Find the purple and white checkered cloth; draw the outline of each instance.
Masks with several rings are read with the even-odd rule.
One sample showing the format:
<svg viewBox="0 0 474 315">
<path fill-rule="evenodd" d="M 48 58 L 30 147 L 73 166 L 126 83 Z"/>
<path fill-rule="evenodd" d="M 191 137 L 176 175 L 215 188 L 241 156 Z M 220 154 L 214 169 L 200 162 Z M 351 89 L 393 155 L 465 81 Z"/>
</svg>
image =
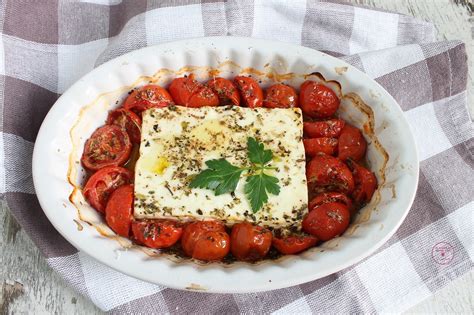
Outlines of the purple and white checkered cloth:
<svg viewBox="0 0 474 315">
<path fill-rule="evenodd" d="M 119 313 L 131 312 L 212 313 L 287 313 L 396 312 L 405 310 L 473 268 L 474 252 L 473 238 L 474 192 L 474 143 L 473 126 L 466 107 L 467 60 L 464 44 L 456 41 L 435 42 L 435 29 L 432 24 L 398 14 L 354 6 L 338 1 L 272 1 L 256 0 L 206 1 L 202 2 L 135 0 L 29 1 L 5 0 L 0 2 L 1 39 L 0 44 L 0 192 L 16 219 L 44 254 L 49 264 L 72 286 L 103 310 Z M 137 48 L 179 39 L 214 35 L 236 35 L 285 41 L 324 51 L 343 59 L 364 71 L 388 90 L 400 104 L 413 130 L 421 159 L 421 175 L 416 200 L 405 222 L 393 237 L 376 253 L 356 265 L 322 279 L 290 288 L 255 294 L 212 294 L 185 292 L 154 285 L 128 277 L 101 264 L 73 247 L 56 232 L 43 213 L 36 198 L 31 175 L 32 150 L 38 129 L 47 112 L 56 100 L 72 83 L 101 63 Z"/>
</svg>

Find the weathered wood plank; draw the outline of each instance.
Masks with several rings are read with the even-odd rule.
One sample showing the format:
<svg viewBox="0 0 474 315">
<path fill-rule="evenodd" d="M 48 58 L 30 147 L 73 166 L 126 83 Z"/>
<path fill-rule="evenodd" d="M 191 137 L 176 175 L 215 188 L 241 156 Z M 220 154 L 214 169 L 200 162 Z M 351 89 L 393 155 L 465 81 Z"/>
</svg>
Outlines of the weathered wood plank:
<svg viewBox="0 0 474 315">
<path fill-rule="evenodd" d="M 0 267 L 0 314 L 18 313 L 24 314 L 102 314 L 93 304 L 66 285 L 59 276 L 48 266 L 36 247 L 10 214 L 4 202 L 0 203 Z"/>
</svg>

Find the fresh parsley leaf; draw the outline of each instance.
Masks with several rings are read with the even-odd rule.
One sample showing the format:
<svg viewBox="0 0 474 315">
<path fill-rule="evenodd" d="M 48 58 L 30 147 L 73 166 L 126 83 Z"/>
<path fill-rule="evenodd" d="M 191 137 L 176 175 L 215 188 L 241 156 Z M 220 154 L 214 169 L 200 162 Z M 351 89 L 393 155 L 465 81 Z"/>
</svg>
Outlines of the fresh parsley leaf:
<svg viewBox="0 0 474 315">
<path fill-rule="evenodd" d="M 189 185 L 192 188 L 204 188 L 214 190 L 216 196 L 235 191 L 241 176 L 244 170 L 248 175 L 244 188 L 245 194 L 250 202 L 253 213 L 255 213 L 261 209 L 264 204 L 268 202 L 268 194 L 278 195 L 280 192 L 280 187 L 278 184 L 278 178 L 265 174 L 265 170 L 276 169 L 278 168 L 265 165 L 273 159 L 273 154 L 271 150 L 265 150 L 263 143 L 258 142 L 255 138 L 249 137 L 247 140 L 247 155 L 251 163 L 251 167 L 236 167 L 223 158 L 206 161 L 207 168 L 193 178 Z"/>
<path fill-rule="evenodd" d="M 278 178 L 265 174 L 263 171 L 258 174 L 254 175 L 248 177 L 244 189 L 245 193 L 250 202 L 253 213 L 255 213 L 260 210 L 263 205 L 268 202 L 268 192 L 274 195 L 278 195 L 280 192 L 280 187 L 278 184 Z"/>
<path fill-rule="evenodd" d="M 264 144 L 259 142 L 254 138 L 252 137 L 248 137 L 247 141 L 247 145 L 248 157 L 251 163 L 258 164 L 262 166 L 271 161 L 273 157 L 273 154 L 271 150 L 265 150 L 264 148 Z"/>
<path fill-rule="evenodd" d="M 226 159 L 220 159 L 216 160 L 212 160 L 206 161 L 206 164 L 209 168 L 200 173 L 193 179 L 189 185 L 192 188 L 207 188 L 215 191 L 215 195 L 221 195 L 235 191 L 241 175 L 244 170 L 231 164 Z"/>
</svg>

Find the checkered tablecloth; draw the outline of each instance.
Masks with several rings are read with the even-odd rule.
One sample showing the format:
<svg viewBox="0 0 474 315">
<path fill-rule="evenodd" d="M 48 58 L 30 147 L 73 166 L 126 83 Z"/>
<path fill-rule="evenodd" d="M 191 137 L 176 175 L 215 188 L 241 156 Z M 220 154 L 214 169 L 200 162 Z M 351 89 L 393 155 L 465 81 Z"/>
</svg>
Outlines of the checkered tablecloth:
<svg viewBox="0 0 474 315">
<path fill-rule="evenodd" d="M 0 106 L 2 113 L 0 117 L 0 192 L 16 219 L 41 250 L 49 263 L 69 284 L 103 310 L 115 312 L 229 313 L 392 312 L 402 311 L 424 299 L 449 282 L 472 269 L 474 256 L 473 234 L 474 196 L 474 144 L 473 125 L 466 108 L 467 57 L 463 43 L 455 41 L 435 42 L 435 29 L 432 24 L 398 14 L 349 5 L 340 1 L 283 1 L 245 0 L 189 2 L 185 1 L 56 0 L 34 1 L 3 0 L 0 4 Z M 405 222 L 393 237 L 377 252 L 356 265 L 319 280 L 293 287 L 264 293 L 226 295 L 184 292 L 146 283 L 126 276 L 103 265 L 73 247 L 58 234 L 47 220 L 37 201 L 31 175 L 31 158 L 36 134 L 43 119 L 60 94 L 80 77 L 105 61 L 135 49 L 178 39 L 214 35 L 236 35 L 285 41 L 324 51 L 343 59 L 365 72 L 388 90 L 400 104 L 413 130 L 421 159 L 421 175 L 416 200 Z"/>
</svg>

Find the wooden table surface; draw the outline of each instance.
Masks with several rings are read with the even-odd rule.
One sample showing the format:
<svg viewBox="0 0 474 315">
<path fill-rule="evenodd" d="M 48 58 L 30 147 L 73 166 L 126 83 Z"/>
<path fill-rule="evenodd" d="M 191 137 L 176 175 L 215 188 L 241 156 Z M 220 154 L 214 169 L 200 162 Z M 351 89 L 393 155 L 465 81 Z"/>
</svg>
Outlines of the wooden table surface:
<svg viewBox="0 0 474 315">
<path fill-rule="evenodd" d="M 6 205 L 2 201 L 0 216 L 0 283 L 1 287 L 0 296 L 0 314 L 14 313 L 79 314 L 101 314 L 102 312 L 98 309 L 87 299 L 78 294 L 65 284 L 62 280 L 47 264 L 29 238 L 8 212 Z M 434 23 L 439 33 L 439 39 L 460 39 L 466 43 L 469 56 L 474 56 L 474 5 L 472 0 L 349 0 L 353 2 L 390 10 L 414 16 Z M 473 295 L 474 289 L 474 272 L 470 272 L 439 291 L 433 296 L 411 309 L 408 313 L 474 313 Z M 471 116 L 474 117 L 474 57 L 469 60 L 470 65 L 469 86 L 469 100 Z"/>
</svg>

